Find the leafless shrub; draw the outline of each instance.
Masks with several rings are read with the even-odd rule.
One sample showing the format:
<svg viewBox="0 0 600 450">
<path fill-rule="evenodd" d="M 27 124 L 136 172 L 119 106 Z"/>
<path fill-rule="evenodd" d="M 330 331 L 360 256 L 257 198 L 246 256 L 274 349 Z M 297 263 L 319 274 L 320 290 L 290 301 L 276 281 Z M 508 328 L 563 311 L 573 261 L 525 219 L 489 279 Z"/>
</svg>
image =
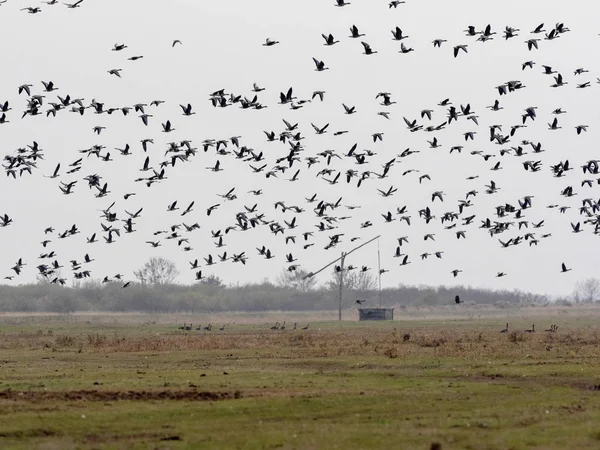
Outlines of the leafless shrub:
<svg viewBox="0 0 600 450">
<path fill-rule="evenodd" d="M 67 335 L 60 335 L 56 337 L 55 342 L 56 346 L 61 347 L 72 347 L 75 343 L 75 338 L 71 336 Z"/>
<path fill-rule="evenodd" d="M 399 354 L 399 353 L 396 347 L 390 347 L 386 349 L 383 354 L 387 357 L 391 359 L 393 359 L 398 358 Z"/>
<path fill-rule="evenodd" d="M 96 333 L 88 333 L 87 336 L 87 340 L 89 345 L 93 347 L 101 347 L 105 344 L 107 340 L 107 336 L 102 334 Z"/>
<path fill-rule="evenodd" d="M 525 336 L 523 332 L 519 330 L 515 331 L 513 331 L 509 333 L 509 341 L 513 343 L 523 342 L 525 340 Z"/>
<path fill-rule="evenodd" d="M 436 348 L 446 344 L 448 340 L 443 336 L 421 336 L 418 340 L 419 346 L 427 348 Z"/>
</svg>

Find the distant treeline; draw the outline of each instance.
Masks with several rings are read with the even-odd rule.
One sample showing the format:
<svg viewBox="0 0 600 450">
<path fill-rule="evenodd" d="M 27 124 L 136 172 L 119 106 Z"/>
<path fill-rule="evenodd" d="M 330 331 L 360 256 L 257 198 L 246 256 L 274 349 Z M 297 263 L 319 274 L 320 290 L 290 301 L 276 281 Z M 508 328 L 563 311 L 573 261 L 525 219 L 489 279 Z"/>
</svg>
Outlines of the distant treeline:
<svg viewBox="0 0 600 450">
<path fill-rule="evenodd" d="M 187 286 L 173 284 L 159 285 L 149 285 L 133 284 L 123 290 L 120 283 L 103 283 L 89 281 L 74 287 L 62 287 L 45 283 L 16 286 L 0 285 L 0 312 L 67 312 L 90 311 L 123 312 L 188 312 L 209 313 L 231 311 L 245 311 L 252 312 L 277 310 L 286 311 L 307 311 L 334 310 L 338 308 L 338 290 L 326 287 L 307 290 L 277 286 L 268 282 L 239 286 L 225 286 L 220 283 L 209 284 L 203 283 Z M 545 304 L 550 300 L 544 296 L 514 291 L 494 291 L 466 288 L 436 288 L 409 286 L 401 286 L 394 289 L 386 289 L 382 291 L 381 301 L 383 306 L 399 308 L 405 306 L 432 306 L 453 304 L 455 295 L 460 295 L 462 302 L 503 307 Z M 365 300 L 364 306 L 377 306 L 379 301 L 379 291 L 346 290 L 344 294 L 344 308 L 353 308 L 357 298 Z"/>
</svg>

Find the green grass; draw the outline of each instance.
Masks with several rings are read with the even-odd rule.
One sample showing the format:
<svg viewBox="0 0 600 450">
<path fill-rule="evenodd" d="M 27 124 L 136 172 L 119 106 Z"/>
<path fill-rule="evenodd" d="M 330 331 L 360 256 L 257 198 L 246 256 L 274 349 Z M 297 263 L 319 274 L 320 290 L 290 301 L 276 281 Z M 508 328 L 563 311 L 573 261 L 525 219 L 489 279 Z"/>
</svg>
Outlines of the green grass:
<svg viewBox="0 0 600 450">
<path fill-rule="evenodd" d="M 216 331 L 213 317 L 213 332 L 184 332 L 176 328 L 184 321 L 195 322 L 200 318 L 157 316 L 21 317 L 0 318 L 0 448 L 49 449 L 159 448 L 164 449 L 274 448 L 321 449 L 380 448 L 429 449 L 435 441 L 444 449 L 600 449 L 600 332 L 587 312 L 579 316 L 573 308 L 567 314 L 513 319 L 497 318 L 438 320 L 424 318 L 383 323 L 331 322 L 311 323 L 309 330 L 273 331 L 255 319 L 228 321 L 225 331 Z M 541 331 L 558 322 L 559 333 L 497 333 L 508 320 L 512 330 L 528 328 L 533 321 Z"/>
</svg>

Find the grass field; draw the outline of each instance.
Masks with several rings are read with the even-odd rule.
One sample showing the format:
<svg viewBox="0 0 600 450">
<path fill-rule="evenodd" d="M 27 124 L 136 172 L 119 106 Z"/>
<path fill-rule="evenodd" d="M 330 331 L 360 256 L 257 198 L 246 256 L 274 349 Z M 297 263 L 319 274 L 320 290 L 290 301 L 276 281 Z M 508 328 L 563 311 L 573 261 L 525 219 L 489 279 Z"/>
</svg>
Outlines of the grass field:
<svg viewBox="0 0 600 450">
<path fill-rule="evenodd" d="M 539 309 L 466 313 L 456 316 L 427 312 L 407 312 L 405 320 L 381 323 L 318 321 L 335 318 L 335 313 L 212 316 L 110 315 L 38 316 L 0 315 L 0 447 L 31 449 L 109 448 L 212 449 L 226 448 L 339 449 L 368 448 L 419 449 L 600 449 L 600 309 Z M 212 331 L 185 331 L 177 329 L 185 322 L 213 324 Z M 270 330 L 274 322 L 286 320 L 286 330 Z M 543 332 L 553 324 L 560 326 L 557 333 Z M 510 332 L 498 333 L 508 320 Z M 522 331 L 536 324 L 535 334 Z M 309 330 L 300 329 L 310 321 Z"/>
</svg>

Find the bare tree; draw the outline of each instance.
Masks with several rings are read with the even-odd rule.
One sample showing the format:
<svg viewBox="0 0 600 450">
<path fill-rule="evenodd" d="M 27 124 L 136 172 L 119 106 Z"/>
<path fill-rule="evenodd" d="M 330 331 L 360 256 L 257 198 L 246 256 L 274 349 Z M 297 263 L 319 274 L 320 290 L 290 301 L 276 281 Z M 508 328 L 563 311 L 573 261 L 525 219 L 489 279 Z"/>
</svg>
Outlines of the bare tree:
<svg viewBox="0 0 600 450">
<path fill-rule="evenodd" d="M 210 275 L 205 277 L 200 280 L 199 284 L 204 285 L 208 285 L 218 287 L 225 287 L 225 284 L 221 278 L 213 274 Z"/>
<path fill-rule="evenodd" d="M 172 284 L 173 282 L 179 274 L 179 273 L 174 262 L 161 257 L 152 257 L 145 263 L 143 267 L 134 272 L 135 277 L 139 280 L 142 285 L 148 284 L 151 285 L 157 285 Z"/>
<path fill-rule="evenodd" d="M 355 289 L 361 291 L 372 291 L 377 289 L 378 284 L 375 276 L 371 272 L 367 271 L 358 271 L 353 274 L 355 278 Z"/>
<path fill-rule="evenodd" d="M 587 303 L 592 303 L 600 300 L 600 280 L 594 278 L 590 278 L 577 284 L 574 294 L 574 299 L 576 302 Z"/>
<path fill-rule="evenodd" d="M 276 284 L 282 287 L 297 289 L 305 292 L 313 289 L 316 285 L 317 281 L 315 277 L 305 278 L 308 272 L 302 269 L 297 269 L 293 271 L 290 271 L 284 268 L 281 273 L 277 276 L 276 280 Z"/>
<path fill-rule="evenodd" d="M 357 269 L 351 270 L 345 269 L 342 274 L 342 277 L 344 285 L 344 289 L 358 291 L 368 291 L 375 290 L 377 286 L 376 278 L 368 271 L 356 270 Z M 340 283 L 340 273 L 335 268 L 332 274 L 332 278 L 327 284 L 328 289 L 333 290 L 338 290 Z"/>
<path fill-rule="evenodd" d="M 340 279 L 344 280 L 343 281 L 343 285 L 346 290 L 352 290 L 354 287 L 353 281 L 350 272 L 346 268 L 343 272 L 339 272 L 336 266 L 332 271 L 331 275 L 331 279 L 326 284 L 327 289 L 334 291 L 338 291 L 340 286 Z"/>
<path fill-rule="evenodd" d="M 57 280 L 55 283 L 58 283 L 58 280 L 62 278 L 61 274 L 62 274 L 60 267 L 59 269 L 54 269 L 49 273 L 38 272 L 36 275 L 36 282 L 39 284 L 45 284 L 50 283 L 54 280 Z"/>
<path fill-rule="evenodd" d="M 51 280 L 45 273 L 39 272 L 36 275 L 36 282 L 39 284 L 46 284 L 50 282 Z"/>
</svg>

